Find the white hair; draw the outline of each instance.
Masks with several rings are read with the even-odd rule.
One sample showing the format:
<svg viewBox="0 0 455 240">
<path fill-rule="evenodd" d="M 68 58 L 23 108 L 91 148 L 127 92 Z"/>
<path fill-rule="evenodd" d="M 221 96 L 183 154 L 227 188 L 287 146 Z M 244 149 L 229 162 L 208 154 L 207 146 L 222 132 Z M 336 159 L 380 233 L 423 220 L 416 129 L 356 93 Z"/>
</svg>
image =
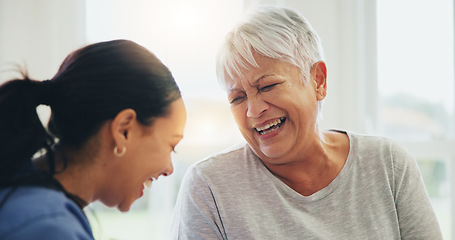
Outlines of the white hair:
<svg viewBox="0 0 455 240">
<path fill-rule="evenodd" d="M 301 71 L 304 84 L 308 81 L 311 69 L 314 63 L 324 59 L 322 45 L 318 35 L 313 29 L 308 21 L 298 12 L 292 9 L 277 7 L 263 7 L 258 9 L 245 21 L 241 23 L 228 33 L 225 43 L 221 47 L 218 53 L 217 60 L 217 76 L 221 85 L 225 88 L 225 81 L 226 73 L 231 79 L 235 76 L 242 77 L 241 71 L 250 67 L 258 67 L 253 55 L 254 51 L 264 56 L 289 63 L 298 67 Z"/>
</svg>

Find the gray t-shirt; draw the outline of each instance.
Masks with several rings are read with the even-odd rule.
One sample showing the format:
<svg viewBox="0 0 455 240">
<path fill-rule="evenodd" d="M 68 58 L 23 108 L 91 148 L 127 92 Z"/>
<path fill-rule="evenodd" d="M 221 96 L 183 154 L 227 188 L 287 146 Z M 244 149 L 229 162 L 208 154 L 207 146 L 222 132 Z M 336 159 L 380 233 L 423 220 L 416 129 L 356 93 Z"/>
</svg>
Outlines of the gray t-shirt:
<svg viewBox="0 0 455 240">
<path fill-rule="evenodd" d="M 170 233 L 171 239 L 289 239 L 390 239 L 435 240 L 442 239 L 442 234 L 423 183 L 420 172 L 413 157 L 398 144 L 390 139 L 347 133 L 350 140 L 350 152 L 344 167 L 336 178 L 326 187 L 310 196 L 303 196 L 289 187 L 271 173 L 251 150 L 247 144 L 227 152 L 218 154 L 192 165 L 186 173 L 181 185 Z"/>
</svg>

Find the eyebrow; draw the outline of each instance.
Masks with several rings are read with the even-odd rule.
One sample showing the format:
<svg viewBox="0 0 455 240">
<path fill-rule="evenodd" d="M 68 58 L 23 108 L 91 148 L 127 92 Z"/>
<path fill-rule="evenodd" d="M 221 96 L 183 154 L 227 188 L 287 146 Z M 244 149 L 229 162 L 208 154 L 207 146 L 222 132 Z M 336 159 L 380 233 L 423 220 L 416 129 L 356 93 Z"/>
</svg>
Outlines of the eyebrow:
<svg viewBox="0 0 455 240">
<path fill-rule="evenodd" d="M 271 73 L 273 74 L 266 74 L 260 77 L 253 82 L 254 84 L 251 86 L 257 86 L 258 82 L 259 82 L 265 78 L 268 77 L 276 75 L 277 74 Z M 230 89 L 228 92 L 228 94 L 232 92 L 238 91 L 242 91 L 236 88 L 232 88 L 234 89 Z"/>
<path fill-rule="evenodd" d="M 268 74 L 264 75 L 255 80 L 254 83 L 258 83 L 259 82 L 265 78 L 268 77 L 276 75 L 274 74 Z"/>
</svg>

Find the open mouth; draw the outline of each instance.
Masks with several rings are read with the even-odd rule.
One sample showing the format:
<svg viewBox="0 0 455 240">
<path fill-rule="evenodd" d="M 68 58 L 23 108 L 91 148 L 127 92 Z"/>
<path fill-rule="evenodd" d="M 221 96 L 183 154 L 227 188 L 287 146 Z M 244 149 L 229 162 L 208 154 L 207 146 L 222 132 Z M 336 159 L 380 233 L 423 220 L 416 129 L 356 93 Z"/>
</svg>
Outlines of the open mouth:
<svg viewBox="0 0 455 240">
<path fill-rule="evenodd" d="M 150 177 L 150 178 L 143 182 L 143 186 L 144 188 L 148 188 L 149 190 L 150 186 L 151 188 L 152 182 L 156 180 L 154 177 Z"/>
<path fill-rule="evenodd" d="M 287 120 L 285 119 L 287 118 L 283 117 L 279 119 L 278 119 L 263 126 L 255 129 L 260 135 L 265 135 L 273 132 L 280 128 L 284 123 Z"/>
</svg>

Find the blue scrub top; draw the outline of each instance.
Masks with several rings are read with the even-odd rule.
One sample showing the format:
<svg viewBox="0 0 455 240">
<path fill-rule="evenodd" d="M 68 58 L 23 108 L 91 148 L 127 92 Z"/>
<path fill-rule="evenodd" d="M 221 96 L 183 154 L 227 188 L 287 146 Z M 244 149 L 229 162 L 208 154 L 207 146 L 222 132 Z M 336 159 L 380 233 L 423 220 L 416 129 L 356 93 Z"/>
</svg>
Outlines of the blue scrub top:
<svg viewBox="0 0 455 240">
<path fill-rule="evenodd" d="M 72 200 L 65 196 L 63 192 L 48 188 L 28 186 L 19 187 L 8 197 L 6 202 L 0 209 L 0 239 L 5 240 L 51 239 L 61 239 L 70 240 L 74 239 L 81 240 L 93 240 L 94 238 L 88 220 L 78 205 Z M 11 188 L 0 189 L 0 201 L 2 201 Z M 27 171 L 37 171 L 29 167 Z"/>
</svg>

